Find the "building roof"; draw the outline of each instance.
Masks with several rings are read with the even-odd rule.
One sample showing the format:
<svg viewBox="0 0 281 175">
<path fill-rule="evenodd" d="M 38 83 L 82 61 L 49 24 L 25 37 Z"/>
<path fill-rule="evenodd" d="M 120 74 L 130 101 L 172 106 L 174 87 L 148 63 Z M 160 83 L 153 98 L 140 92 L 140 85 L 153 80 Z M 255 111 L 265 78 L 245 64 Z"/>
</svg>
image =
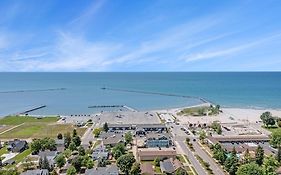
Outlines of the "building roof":
<svg viewBox="0 0 281 175">
<path fill-rule="evenodd" d="M 138 154 L 140 157 L 145 156 L 172 156 L 176 155 L 176 150 L 175 150 L 171 148 L 165 148 L 167 149 L 161 148 L 163 149 L 155 148 L 145 148 L 143 149 L 138 149 Z"/>
<path fill-rule="evenodd" d="M 268 136 L 264 135 L 237 135 L 233 136 L 217 136 L 215 137 L 209 136 L 208 139 L 210 141 L 214 144 L 220 142 L 241 142 L 258 141 L 268 141 L 271 139 Z"/>
<path fill-rule="evenodd" d="M 175 169 L 173 165 L 173 163 L 170 159 L 166 159 L 166 160 L 160 162 L 160 168 L 162 173 L 172 173 L 176 170 Z"/>
<path fill-rule="evenodd" d="M 107 145 L 116 144 L 124 141 L 124 138 L 122 134 L 115 134 L 110 137 L 107 137 L 102 140 L 104 145 Z"/>
<path fill-rule="evenodd" d="M 8 148 L 12 150 L 14 152 L 18 152 L 25 148 L 27 146 L 27 142 L 24 140 L 20 140 L 16 139 L 12 141 L 9 141 L 8 144 Z"/>
<path fill-rule="evenodd" d="M 116 165 L 112 165 L 110 166 L 104 167 L 100 167 L 89 169 L 86 170 L 85 175 L 112 175 L 119 174 L 119 171 L 117 166 Z"/>
<path fill-rule="evenodd" d="M 34 170 L 29 170 L 25 172 L 21 173 L 21 175 L 49 175 L 49 171 L 46 169 L 38 169 Z"/>
<path fill-rule="evenodd" d="M 151 139 L 162 140 L 160 139 L 165 140 L 166 140 L 170 139 L 170 135 L 167 133 L 155 133 L 154 132 L 146 134 L 145 138 L 146 137 L 147 139 Z"/>
<path fill-rule="evenodd" d="M 55 157 L 56 156 L 58 152 L 57 151 L 53 151 L 48 150 L 44 151 L 39 152 L 39 154 L 37 154 L 41 157 L 45 157 L 43 156 L 50 157 Z"/>
<path fill-rule="evenodd" d="M 153 168 L 153 167 L 151 163 L 146 162 L 146 163 L 141 164 L 140 166 L 141 170 L 141 174 L 155 175 L 153 174 L 155 174 Z"/>
</svg>

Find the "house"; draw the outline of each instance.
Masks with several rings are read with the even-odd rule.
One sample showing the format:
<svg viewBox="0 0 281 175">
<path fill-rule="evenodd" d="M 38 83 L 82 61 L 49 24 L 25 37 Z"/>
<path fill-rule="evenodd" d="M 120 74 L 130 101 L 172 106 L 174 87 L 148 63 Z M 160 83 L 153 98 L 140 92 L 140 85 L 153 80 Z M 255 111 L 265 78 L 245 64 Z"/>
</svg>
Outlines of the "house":
<svg viewBox="0 0 281 175">
<path fill-rule="evenodd" d="M 104 159 L 108 159 L 109 153 L 104 145 L 100 144 L 102 145 L 100 145 L 96 148 L 93 150 L 92 156 L 93 160 Z"/>
<path fill-rule="evenodd" d="M 177 159 L 170 158 L 160 162 L 160 168 L 162 173 L 171 174 L 173 174 L 177 169 L 182 168 L 183 168 L 183 166 L 179 160 Z"/>
<path fill-rule="evenodd" d="M 21 173 L 21 175 L 49 175 L 49 171 L 46 169 L 38 169 L 34 170 L 29 170 L 25 172 Z"/>
<path fill-rule="evenodd" d="M 137 151 L 137 157 L 139 161 L 151 160 L 155 160 L 153 159 L 157 158 L 163 159 L 168 158 L 174 158 L 175 160 L 177 153 L 176 155 L 176 150 L 173 148 L 160 148 L 162 149 L 156 148 L 139 148 Z"/>
<path fill-rule="evenodd" d="M 65 140 L 63 139 L 56 139 L 55 142 L 57 151 L 60 153 L 64 151 L 65 147 Z"/>
<path fill-rule="evenodd" d="M 103 136 L 100 137 L 102 137 L 102 141 L 103 145 L 107 146 L 111 146 L 112 147 L 118 144 L 119 143 L 123 143 L 124 141 L 124 139 L 123 134 L 108 133 L 107 137 Z"/>
<path fill-rule="evenodd" d="M 143 175 L 154 175 L 155 173 L 153 169 L 153 167 L 151 163 L 145 162 L 147 163 L 143 163 L 140 165 L 141 173 Z"/>
<path fill-rule="evenodd" d="M 115 165 L 109 165 L 111 166 L 104 167 L 100 167 L 89 169 L 86 170 L 85 175 L 119 175 L 119 171 L 117 166 Z"/>
<path fill-rule="evenodd" d="M 146 140 L 144 142 L 145 147 L 170 147 L 168 146 L 172 145 L 172 141 L 170 135 L 166 133 L 161 134 L 155 133 L 148 133 L 146 136 Z"/>
<path fill-rule="evenodd" d="M 49 163 L 50 168 L 51 167 L 54 167 L 55 161 L 55 159 L 58 154 L 58 152 L 56 151 L 45 150 L 47 151 L 43 151 L 39 152 L 38 156 L 42 159 L 45 157 L 46 157 Z"/>
<path fill-rule="evenodd" d="M 8 144 L 7 149 L 8 151 L 17 152 L 22 152 L 27 149 L 28 149 L 28 143 L 24 140 L 20 140 L 16 139 L 12 141 L 9 141 Z"/>
</svg>

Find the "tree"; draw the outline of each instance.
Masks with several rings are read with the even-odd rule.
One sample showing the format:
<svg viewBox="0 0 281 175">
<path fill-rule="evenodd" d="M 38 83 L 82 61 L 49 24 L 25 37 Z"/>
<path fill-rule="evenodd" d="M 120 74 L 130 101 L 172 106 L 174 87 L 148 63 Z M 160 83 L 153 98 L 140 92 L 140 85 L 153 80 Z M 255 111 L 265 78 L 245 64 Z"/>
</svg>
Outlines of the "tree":
<svg viewBox="0 0 281 175">
<path fill-rule="evenodd" d="M 77 132 L 76 129 L 73 129 L 72 137 L 76 137 L 77 136 Z"/>
<path fill-rule="evenodd" d="M 187 171 L 181 168 L 178 168 L 175 173 L 175 175 L 188 175 L 188 173 L 186 172 Z"/>
<path fill-rule="evenodd" d="M 260 117 L 260 118 L 266 126 L 267 128 L 268 126 L 269 125 L 275 125 L 275 119 L 273 118 L 271 113 L 267 111 L 268 112 L 264 112 Z"/>
<path fill-rule="evenodd" d="M 186 143 L 189 144 L 190 140 L 190 138 L 188 136 L 186 139 Z"/>
<path fill-rule="evenodd" d="M 211 127 L 217 134 L 221 134 L 222 133 L 222 129 L 220 123 L 219 123 L 215 121 L 215 122 L 212 123 Z"/>
<path fill-rule="evenodd" d="M 106 161 L 105 159 L 101 158 L 98 160 L 97 166 L 100 167 L 106 167 L 107 162 Z"/>
<path fill-rule="evenodd" d="M 31 143 L 31 150 L 34 154 L 38 154 L 42 147 L 40 141 L 40 139 L 33 139 L 33 141 Z"/>
<path fill-rule="evenodd" d="M 141 173 L 140 164 L 136 162 L 135 162 L 132 167 L 130 173 L 130 175 L 139 175 Z"/>
<path fill-rule="evenodd" d="M 42 169 L 46 169 L 51 170 L 51 168 L 49 164 L 49 162 L 46 156 L 42 157 L 40 157 L 39 162 L 39 167 Z"/>
<path fill-rule="evenodd" d="M 281 122 L 280 119 L 277 123 L 278 127 L 281 127 Z"/>
<path fill-rule="evenodd" d="M 125 173 L 127 175 L 128 175 L 130 170 L 131 170 L 133 163 L 134 165 L 135 160 L 134 156 L 131 154 L 125 154 L 127 155 L 123 155 L 117 159 L 117 165 L 121 171 Z"/>
<path fill-rule="evenodd" d="M 58 139 L 63 139 L 63 135 L 60 133 L 58 133 L 57 138 Z"/>
<path fill-rule="evenodd" d="M 281 147 L 281 132 L 277 131 L 274 131 L 271 135 L 271 137 L 270 144 L 275 148 L 279 147 L 280 145 Z"/>
<path fill-rule="evenodd" d="M 65 145 L 66 148 L 68 148 L 71 142 L 71 137 L 69 132 L 67 132 L 64 137 Z"/>
<path fill-rule="evenodd" d="M 86 166 L 89 170 L 90 169 L 93 168 L 94 164 L 94 162 L 91 158 L 89 159 L 88 160 Z"/>
<path fill-rule="evenodd" d="M 76 135 L 76 136 L 72 138 L 72 142 L 75 142 L 73 143 L 77 146 L 76 147 L 80 146 L 81 142 L 81 141 L 80 137 Z"/>
<path fill-rule="evenodd" d="M 281 147 L 279 145 L 278 147 L 278 151 L 276 157 L 276 159 L 280 164 L 281 160 Z"/>
<path fill-rule="evenodd" d="M 278 161 L 272 156 L 268 156 L 270 157 L 266 157 L 264 160 L 263 164 L 264 174 L 267 175 L 274 175 L 279 165 Z"/>
<path fill-rule="evenodd" d="M 103 126 L 103 131 L 108 132 L 109 129 L 108 124 L 106 121 Z"/>
<path fill-rule="evenodd" d="M 0 174 L 3 175 L 20 175 L 20 174 L 17 170 L 13 169 L 5 169 L 7 170 L 3 169 L 0 169 Z"/>
<path fill-rule="evenodd" d="M 70 166 L 67 171 L 67 175 L 75 175 L 76 174 L 76 170 L 75 167 L 71 166 Z"/>
<path fill-rule="evenodd" d="M 83 146 L 80 146 L 78 149 L 79 154 L 80 156 L 84 156 L 85 154 L 85 150 Z"/>
<path fill-rule="evenodd" d="M 118 143 L 120 144 L 115 145 L 112 150 L 113 155 L 115 159 L 117 159 L 124 154 L 125 154 L 126 150 L 124 144 L 122 143 Z"/>
<path fill-rule="evenodd" d="M 72 151 L 76 150 L 77 148 L 74 142 L 71 142 L 69 146 L 69 149 Z"/>
<path fill-rule="evenodd" d="M 62 153 L 60 154 L 56 157 L 55 161 L 58 167 L 61 168 L 65 165 L 66 161 L 64 156 Z"/>
<path fill-rule="evenodd" d="M 95 137 L 99 137 L 100 134 L 102 130 L 100 129 L 102 128 L 95 128 L 93 132 L 93 133 Z"/>
<path fill-rule="evenodd" d="M 246 151 L 244 155 L 243 162 L 243 164 L 249 164 L 250 163 L 252 159 L 250 154 L 249 149 L 246 149 Z"/>
<path fill-rule="evenodd" d="M 204 140 L 207 136 L 206 137 L 206 132 L 202 130 L 201 132 L 200 130 L 199 136 L 199 140 L 204 141 Z"/>
<path fill-rule="evenodd" d="M 71 164 L 76 170 L 76 172 L 79 172 L 81 168 L 82 164 L 83 158 L 82 156 L 77 156 L 79 157 L 75 157 L 71 162 Z"/>
<path fill-rule="evenodd" d="M 264 156 L 264 152 L 263 148 L 259 145 L 258 146 L 255 153 L 255 159 L 257 164 L 261 166 L 263 163 Z"/>
<path fill-rule="evenodd" d="M 224 164 L 225 165 L 225 169 L 229 172 L 230 175 L 235 175 L 238 168 L 238 160 L 237 153 L 234 147 L 232 151 L 233 152 L 231 152 L 229 157 L 226 160 Z"/>
<path fill-rule="evenodd" d="M 133 139 L 132 134 L 131 132 L 127 132 L 126 134 L 125 132 L 125 140 L 126 144 L 127 144 L 131 143 Z"/>
<path fill-rule="evenodd" d="M 248 163 L 240 166 L 238 169 L 236 174 L 239 175 L 263 175 L 263 173 L 262 168 L 253 162 L 252 163 Z"/>
<path fill-rule="evenodd" d="M 156 157 L 153 162 L 154 166 L 160 166 L 160 158 L 158 157 Z"/>
</svg>

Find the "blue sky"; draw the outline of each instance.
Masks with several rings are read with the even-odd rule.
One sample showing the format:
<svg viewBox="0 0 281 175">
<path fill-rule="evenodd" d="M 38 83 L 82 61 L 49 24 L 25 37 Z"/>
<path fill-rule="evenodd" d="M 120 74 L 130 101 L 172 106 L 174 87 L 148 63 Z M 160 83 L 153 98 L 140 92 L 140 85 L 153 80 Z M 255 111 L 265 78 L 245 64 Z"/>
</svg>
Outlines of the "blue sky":
<svg viewBox="0 0 281 175">
<path fill-rule="evenodd" d="M 232 0 L 225 1 L 187 0 L 143 0 L 139 1 L 125 0 L 85 0 L 79 1 L 71 0 L 0 0 L 0 71 L 79 71 L 210 71 L 281 71 L 281 0 Z"/>
</svg>

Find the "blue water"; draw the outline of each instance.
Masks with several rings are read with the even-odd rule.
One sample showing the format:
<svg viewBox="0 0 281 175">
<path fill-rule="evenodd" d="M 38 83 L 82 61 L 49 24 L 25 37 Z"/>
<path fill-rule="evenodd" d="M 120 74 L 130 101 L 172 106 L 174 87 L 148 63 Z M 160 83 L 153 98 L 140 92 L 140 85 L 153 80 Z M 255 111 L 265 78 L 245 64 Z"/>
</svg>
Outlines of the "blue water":
<svg viewBox="0 0 281 175">
<path fill-rule="evenodd" d="M 281 108 L 281 72 L 227 73 L 209 73 L 204 73 L 0 73 L 0 116 L 8 114 L 20 112 L 34 106 L 47 105 L 46 108 L 33 112 L 35 114 L 87 114 L 94 113 L 102 109 L 96 109 L 88 108 L 88 106 L 97 105 L 127 105 L 140 110 L 144 110 L 188 106 L 202 103 L 199 99 L 166 96 L 117 91 L 103 90 L 100 88 L 105 87 L 153 92 L 168 93 L 182 95 L 201 97 L 218 104 L 222 106 L 233 107 L 276 108 Z M 11 91 L 30 90 L 51 89 L 54 88 L 66 88 L 65 90 L 14 92 L 2 93 L 1 92 Z"/>
</svg>

